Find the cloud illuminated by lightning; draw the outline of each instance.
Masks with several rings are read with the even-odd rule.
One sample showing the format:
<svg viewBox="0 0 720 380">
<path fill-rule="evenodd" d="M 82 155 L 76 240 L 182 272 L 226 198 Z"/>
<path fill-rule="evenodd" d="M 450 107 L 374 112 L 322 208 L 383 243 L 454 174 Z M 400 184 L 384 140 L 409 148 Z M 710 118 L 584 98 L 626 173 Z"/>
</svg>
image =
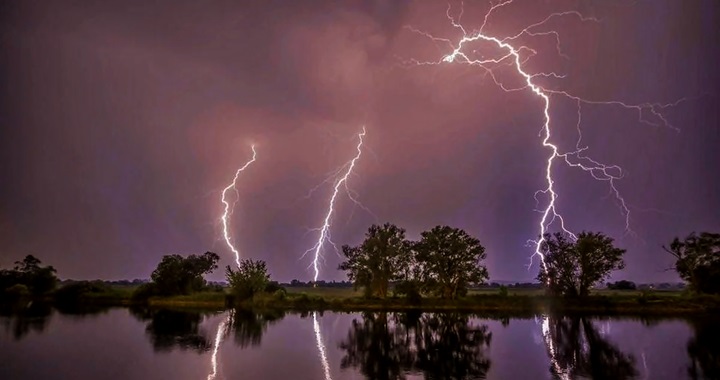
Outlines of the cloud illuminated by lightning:
<svg viewBox="0 0 720 380">
<path fill-rule="evenodd" d="M 326 242 L 337 248 L 330 238 L 330 228 L 335 207 L 335 203 L 341 188 L 344 187 L 350 198 L 353 202 L 358 203 L 351 192 L 347 191 L 347 181 L 362 153 L 363 139 L 366 133 L 365 127 L 363 127 L 362 132 L 358 134 L 358 143 L 356 147 L 357 154 L 342 168 L 346 168 L 341 177 L 335 179 L 332 195 L 329 202 L 328 209 L 321 227 L 315 230 L 320 232 L 318 239 L 314 246 L 307 250 L 302 257 L 313 251 L 313 261 L 311 265 L 314 270 L 314 282 L 317 282 L 319 275 L 319 262 L 322 258 L 322 253 L 323 247 Z"/>
<path fill-rule="evenodd" d="M 252 153 L 252 159 L 247 162 L 240 168 L 236 172 L 232 183 L 223 189 L 221 201 L 224 205 L 224 212 L 221 218 L 223 226 L 223 235 L 226 243 L 234 254 L 236 263 L 239 267 L 239 252 L 232 243 L 232 240 L 228 231 L 229 218 L 232 214 L 232 211 L 239 197 L 239 193 L 237 192 L 236 185 L 239 175 L 251 164 L 256 160 L 256 154 L 255 145 L 251 145 Z M 232 206 L 230 204 L 226 199 L 226 194 L 231 189 L 235 190 L 236 196 Z"/>
<path fill-rule="evenodd" d="M 507 92 L 529 90 L 543 103 L 543 125 L 541 130 L 542 146 L 550 151 L 545 164 L 544 175 L 546 186 L 534 194 L 539 205 L 538 195 L 542 194 L 549 198 L 544 206 L 538 210 L 542 215 L 538 224 L 539 230 L 539 240 L 531 240 L 535 248 L 534 255 L 539 256 L 543 267 L 545 263 L 541 248 L 545 240 L 545 234 L 553 223 L 558 222 L 562 230 L 575 240 L 576 236 L 566 228 L 564 219 L 557 209 L 558 194 L 556 190 L 553 175 L 553 167 L 558 160 L 571 167 L 580 169 L 588 173 L 594 179 L 607 182 L 610 188 L 611 195 L 615 198 L 625 219 L 625 230 L 630 233 L 630 211 L 615 182 L 623 177 L 623 171 L 619 166 L 603 164 L 586 155 L 587 146 L 582 146 L 581 121 L 581 104 L 604 105 L 618 106 L 637 112 L 639 121 L 646 124 L 657 126 L 661 125 L 675 129 L 663 114 L 665 109 L 676 105 L 686 99 L 668 104 L 649 103 L 631 104 L 619 100 L 602 101 L 585 99 L 565 91 L 545 88 L 532 80 L 538 76 L 549 78 L 561 78 L 565 76 L 553 72 L 547 73 L 529 73 L 524 67 L 524 63 L 537 54 L 536 50 L 524 45 L 518 45 L 516 40 L 522 36 L 552 36 L 555 40 L 557 53 L 567 59 L 560 47 L 559 33 L 553 30 L 545 31 L 538 29 L 546 25 L 549 20 L 559 17 L 576 17 L 585 22 L 601 22 L 595 18 L 587 17 L 576 11 L 553 13 L 541 20 L 526 27 L 513 35 L 505 37 L 498 37 L 485 33 L 484 29 L 490 17 L 497 9 L 511 5 L 514 0 L 507 0 L 491 5 L 480 28 L 469 33 L 460 22 L 463 12 L 462 8 L 457 18 L 451 15 L 451 5 L 447 7 L 446 15 L 452 27 L 462 33 L 460 40 L 455 43 L 449 39 L 437 37 L 411 27 L 407 28 L 438 43 L 446 44 L 451 52 L 437 61 L 426 61 L 410 60 L 413 65 L 438 65 L 458 62 L 480 68 L 491 77 L 495 84 Z M 551 96 L 559 96 L 576 101 L 578 113 L 577 128 L 579 137 L 573 151 L 563 151 L 552 140 L 552 122 L 550 114 Z M 498 79 L 493 70 L 500 65 L 513 67 L 516 73 L 522 77 L 524 85 L 516 88 L 508 87 Z M 474 58 L 475 51 L 467 46 L 475 42 L 488 44 L 497 48 L 496 56 L 489 58 Z"/>
</svg>

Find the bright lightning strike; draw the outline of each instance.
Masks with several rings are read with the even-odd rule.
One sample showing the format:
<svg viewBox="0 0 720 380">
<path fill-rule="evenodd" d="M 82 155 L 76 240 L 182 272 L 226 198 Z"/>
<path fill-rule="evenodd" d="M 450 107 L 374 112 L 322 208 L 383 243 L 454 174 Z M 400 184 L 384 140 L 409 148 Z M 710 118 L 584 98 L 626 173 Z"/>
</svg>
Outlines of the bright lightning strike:
<svg viewBox="0 0 720 380">
<path fill-rule="evenodd" d="M 321 331 L 317 315 L 319 313 L 315 312 L 313 314 L 313 327 L 315 334 L 316 342 L 322 365 L 324 370 L 325 380 L 332 380 L 330 372 L 330 368 L 326 352 L 326 348 L 323 342 Z"/>
<path fill-rule="evenodd" d="M 410 30 L 428 38 L 434 42 L 447 44 L 451 52 L 437 61 L 422 62 L 417 60 L 410 60 L 413 65 L 437 65 L 457 62 L 481 68 L 489 75 L 497 86 L 507 92 L 529 89 L 543 104 L 542 146 L 550 151 L 545 165 L 544 176 L 546 187 L 535 193 L 536 201 L 539 194 L 543 194 L 549 197 L 547 204 L 539 211 L 542 215 L 538 224 L 540 239 L 532 242 L 535 246 L 535 252 L 544 267 L 545 263 L 541 249 L 545 240 L 544 235 L 552 224 L 558 221 L 562 230 L 574 239 L 575 235 L 566 228 L 564 219 L 557 209 L 558 195 L 552 173 L 556 161 L 560 160 L 571 167 L 580 169 L 588 173 L 593 179 L 608 182 L 611 194 L 617 201 L 625 220 L 626 231 L 630 233 L 630 211 L 615 182 L 623 177 L 623 171 L 619 166 L 602 164 L 584 154 L 588 147 L 582 146 L 581 121 L 581 104 L 604 105 L 613 105 L 637 112 L 640 122 L 656 126 L 662 125 L 675 129 L 663 115 L 663 110 L 676 105 L 686 99 L 669 104 L 646 103 L 640 104 L 630 104 L 615 100 L 606 101 L 588 100 L 564 91 L 544 88 L 532 80 L 538 76 L 549 78 L 563 78 L 563 75 L 555 73 L 529 73 L 523 66 L 532 57 L 537 54 L 536 50 L 524 45 L 518 45 L 516 40 L 522 36 L 552 36 L 555 40 L 557 53 L 561 56 L 567 58 L 560 48 L 559 32 L 555 31 L 541 31 L 536 29 L 545 26 L 548 21 L 557 17 L 576 17 L 583 21 L 601 22 L 594 18 L 589 18 L 576 11 L 553 13 L 541 20 L 526 27 L 514 35 L 502 38 L 490 35 L 483 31 L 494 11 L 512 4 L 514 0 L 505 0 L 490 7 L 479 30 L 468 32 L 459 20 L 462 16 L 462 9 L 457 18 L 450 14 L 451 6 L 447 8 L 446 15 L 453 28 L 462 32 L 462 38 L 455 44 L 450 39 L 436 37 L 408 26 Z M 552 140 L 552 122 L 550 114 L 551 96 L 561 96 L 575 101 L 578 106 L 577 130 L 579 135 L 574 151 L 563 152 Z M 500 65 L 512 67 L 524 79 L 524 85 L 518 88 L 507 87 L 498 78 L 493 70 Z M 487 43 L 496 47 L 499 51 L 495 57 L 475 59 L 470 57 L 476 52 L 466 46 L 474 42 Z M 656 121 L 649 120 L 647 116 L 654 117 Z"/>
<path fill-rule="evenodd" d="M 213 352 L 211 358 L 212 372 L 208 375 L 207 380 L 213 380 L 216 378 L 218 370 L 218 365 L 217 356 L 219 349 L 220 344 L 222 343 L 222 338 L 226 333 L 229 324 L 231 320 L 231 315 L 228 315 L 228 317 L 222 321 L 218 327 L 213 348 Z"/>
<path fill-rule="evenodd" d="M 228 233 L 229 218 L 232 214 L 232 210 L 237 202 L 239 195 L 236 188 L 236 184 L 239 176 L 246 168 L 256 160 L 256 154 L 255 145 L 251 145 L 252 153 L 252 159 L 247 162 L 240 168 L 236 172 L 232 183 L 223 189 L 221 201 L 224 205 L 224 212 L 221 218 L 223 226 L 223 235 L 226 243 L 233 253 L 234 253 L 237 266 L 239 267 L 240 264 L 239 259 L 239 252 L 233 244 L 229 232 Z M 231 189 L 235 190 L 236 197 L 232 207 L 226 199 L 226 194 Z"/>
<path fill-rule="evenodd" d="M 323 221 L 323 225 L 317 229 L 320 233 L 317 241 L 314 246 L 303 253 L 303 257 L 313 251 L 313 261 L 311 265 L 314 270 L 314 282 L 317 282 L 319 275 L 319 262 L 322 258 L 322 251 L 324 243 L 327 242 L 337 248 L 330 238 L 329 231 L 334 211 L 335 203 L 341 188 L 344 186 L 347 192 L 347 181 L 362 153 L 363 139 L 366 133 L 365 127 L 363 127 L 362 132 L 358 134 L 359 141 L 356 147 L 357 154 L 345 165 L 346 169 L 340 178 L 336 179 L 333 188 L 334 190 L 329 202 L 328 210 Z M 353 202 L 358 203 L 352 194 L 348 190 L 348 195 Z"/>
</svg>

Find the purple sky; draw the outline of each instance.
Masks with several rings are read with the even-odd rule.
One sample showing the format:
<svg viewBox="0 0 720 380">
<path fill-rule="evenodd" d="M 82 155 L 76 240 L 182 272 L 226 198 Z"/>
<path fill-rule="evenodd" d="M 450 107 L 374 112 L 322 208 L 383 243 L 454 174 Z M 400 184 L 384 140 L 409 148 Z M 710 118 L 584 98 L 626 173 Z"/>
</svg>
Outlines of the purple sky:
<svg viewBox="0 0 720 380">
<path fill-rule="evenodd" d="M 526 269 L 531 251 L 524 242 L 536 236 L 538 219 L 533 193 L 544 186 L 543 168 L 549 151 L 541 147 L 542 103 L 527 90 L 504 93 L 481 70 L 456 63 L 429 67 L 404 67 L 409 58 L 438 61 L 450 50 L 406 29 L 406 24 L 455 41 L 459 36 L 445 16 L 446 3 L 431 1 L 372 1 L 250 1 L 216 1 L 211 4 L 192 1 L 3 2 L 0 11 L 0 267 L 7 267 L 27 253 L 55 266 L 62 278 L 147 278 L 163 254 L 214 251 L 221 255 L 223 267 L 234 259 L 220 238 L 220 191 L 250 156 L 249 142 L 258 143 L 258 161 L 239 177 L 239 199 L 230 227 L 243 257 L 266 260 L 273 277 L 281 281 L 312 279 L 309 257 L 299 258 L 318 236 L 307 230 L 321 225 L 331 188 L 325 184 L 306 200 L 306 193 L 354 154 L 355 135 L 364 124 L 367 128 L 366 150 L 350 182 L 360 201 L 377 215 L 377 219 L 340 196 L 331 232 L 337 244 L 358 244 L 370 223 L 388 221 L 406 228 L 411 239 L 438 223 L 464 228 L 487 248 L 487 264 L 492 280 L 531 280 L 538 268 Z M 613 277 L 644 281 L 675 281 L 671 257 L 659 248 L 674 237 L 696 230 L 720 231 L 720 120 L 717 106 L 720 59 L 720 7 L 716 1 L 518 1 L 495 12 L 484 31 L 499 38 L 509 36 L 555 12 L 576 10 L 601 22 L 581 22 L 575 17 L 557 18 L 536 31 L 557 30 L 566 59 L 558 56 L 552 34 L 521 39 L 539 53 L 524 65 L 529 73 L 556 71 L 565 79 L 536 78 L 546 88 L 567 90 L 587 99 L 669 103 L 685 97 L 690 98 L 662 114 L 681 131 L 639 123 L 637 113 L 614 106 L 582 105 L 583 140 L 594 158 L 624 167 L 627 175 L 616 184 L 630 206 L 632 235 L 624 233 L 624 219 L 604 182 L 594 181 L 587 173 L 558 165 L 554 173 L 559 209 L 571 230 L 601 230 L 616 238 L 617 245 L 627 249 L 627 268 Z M 553 139 L 565 152 L 575 147 L 577 113 L 574 102 L 553 96 L 550 112 L 554 122 Z M 480 27 L 488 4 L 468 1 L 461 21 L 469 30 Z M 329 251 L 320 279 L 345 279 L 336 269 L 341 258 Z M 520 84 L 520 77 L 508 68 L 497 71 L 508 86 Z M 487 54 L 499 53 L 487 45 L 477 47 Z"/>
</svg>

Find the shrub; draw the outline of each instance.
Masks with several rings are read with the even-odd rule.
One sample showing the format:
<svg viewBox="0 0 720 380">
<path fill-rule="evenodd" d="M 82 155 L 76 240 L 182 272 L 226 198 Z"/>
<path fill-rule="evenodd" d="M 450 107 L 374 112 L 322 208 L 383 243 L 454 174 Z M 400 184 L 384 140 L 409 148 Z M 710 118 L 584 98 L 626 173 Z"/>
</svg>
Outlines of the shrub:
<svg viewBox="0 0 720 380">
<path fill-rule="evenodd" d="M 157 295 L 157 289 L 155 283 L 146 283 L 139 286 L 133 293 L 131 297 L 131 302 L 145 302 L 151 297 Z"/>
<path fill-rule="evenodd" d="M 78 281 L 67 284 L 63 286 L 55 292 L 55 298 L 59 301 L 64 302 L 75 301 L 84 295 L 90 293 L 99 293 L 106 292 L 110 289 L 105 285 L 98 282 L 82 281 Z"/>
<path fill-rule="evenodd" d="M 508 295 L 508 288 L 505 286 L 500 286 L 499 291 L 499 295 L 502 297 L 507 297 Z"/>
<path fill-rule="evenodd" d="M 281 290 L 284 292 L 286 290 L 276 281 L 271 281 L 266 284 L 264 291 L 273 294 Z"/>
<path fill-rule="evenodd" d="M 16 284 L 11 286 L 5 290 L 5 294 L 8 298 L 13 299 L 18 299 L 28 297 L 31 293 L 29 289 L 26 285 L 20 284 Z"/>
<path fill-rule="evenodd" d="M 230 266 L 226 266 L 226 274 L 227 280 L 230 285 L 231 291 L 236 298 L 241 301 L 251 298 L 257 293 L 266 290 L 269 282 L 269 275 L 266 268 L 266 263 L 261 260 L 256 261 L 250 259 L 241 261 L 237 271 L 233 270 Z"/>
</svg>

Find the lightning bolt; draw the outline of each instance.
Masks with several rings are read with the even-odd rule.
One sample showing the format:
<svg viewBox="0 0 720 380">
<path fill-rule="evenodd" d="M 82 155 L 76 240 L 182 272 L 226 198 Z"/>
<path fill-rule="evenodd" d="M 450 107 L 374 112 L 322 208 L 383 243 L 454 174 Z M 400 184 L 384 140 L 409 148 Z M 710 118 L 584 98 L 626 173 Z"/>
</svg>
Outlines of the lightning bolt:
<svg viewBox="0 0 720 380">
<path fill-rule="evenodd" d="M 332 380 L 330 372 L 330 368 L 326 352 L 326 348 L 323 342 L 322 335 L 317 315 L 319 313 L 315 312 L 313 314 L 313 327 L 315 334 L 316 342 L 322 365 L 324 370 L 325 380 Z"/>
<path fill-rule="evenodd" d="M 505 0 L 490 6 L 479 30 L 468 32 L 460 22 L 463 12 L 462 8 L 457 18 L 451 15 L 452 6 L 448 5 L 446 16 L 452 27 L 462 33 L 460 40 L 455 43 L 447 38 L 436 37 L 426 32 L 407 26 L 410 31 L 431 39 L 434 43 L 447 45 L 451 52 L 436 61 L 420 61 L 413 59 L 406 63 L 422 66 L 461 63 L 480 68 L 504 91 L 509 92 L 529 90 L 543 103 L 543 124 L 540 134 L 542 146 L 550 151 L 546 161 L 544 172 L 545 187 L 534 194 L 539 206 L 538 195 L 542 194 L 549 198 L 543 208 L 538 210 L 542 215 L 538 223 L 540 239 L 528 241 L 536 247 L 534 253 L 530 258 L 530 268 L 533 256 L 538 256 L 545 269 L 545 259 L 541 249 L 545 239 L 545 234 L 553 223 L 558 222 L 562 230 L 576 240 L 576 236 L 566 228 L 565 221 L 557 209 L 558 194 L 555 188 L 555 181 L 552 174 L 556 162 L 563 162 L 570 167 L 582 170 L 596 180 L 607 182 L 625 220 L 626 233 L 632 233 L 630 226 L 630 211 L 625 200 L 616 186 L 616 181 L 624 176 L 623 170 L 619 166 L 604 164 L 586 155 L 588 147 L 582 145 L 581 116 L 581 104 L 616 106 L 637 112 L 639 122 L 654 126 L 664 126 L 677 130 L 662 113 L 666 108 L 675 106 L 686 99 L 667 104 L 652 103 L 632 104 L 616 100 L 602 101 L 583 98 L 562 90 L 548 89 L 534 82 L 535 77 L 556 78 L 563 78 L 564 75 L 552 72 L 548 73 L 529 73 L 523 65 L 538 52 L 526 45 L 518 45 L 516 40 L 522 36 L 553 36 L 558 54 L 564 58 L 569 59 L 561 50 L 558 31 L 542 31 L 536 30 L 552 19 L 560 17 L 577 17 L 583 22 L 601 22 L 595 18 L 583 16 L 580 12 L 572 11 L 553 13 L 541 20 L 526 27 L 513 35 L 502 38 L 485 33 L 484 29 L 493 13 L 500 8 L 510 6 L 514 0 Z M 577 124 L 578 138 L 574 151 L 562 151 L 552 140 L 552 122 L 550 114 L 551 96 L 561 96 L 576 102 L 578 115 Z M 496 75 L 494 69 L 499 66 L 510 66 L 522 77 L 524 84 L 519 87 L 507 87 Z M 466 47 L 473 42 L 486 43 L 497 48 L 498 54 L 489 58 L 473 58 L 475 51 Z"/>
<path fill-rule="evenodd" d="M 231 314 L 229 314 L 227 318 L 222 321 L 218 327 L 213 348 L 213 352 L 211 358 L 211 362 L 212 372 L 208 375 L 207 380 L 213 380 L 216 378 L 218 370 L 218 365 L 217 356 L 219 349 L 219 347 L 222 342 L 222 337 L 226 334 L 227 328 L 230 323 L 231 319 Z"/>
<path fill-rule="evenodd" d="M 363 127 L 362 132 L 358 134 L 358 143 L 356 147 L 357 154 L 342 168 L 346 168 L 341 177 L 336 179 L 333 188 L 333 193 L 330 199 L 328 209 L 321 227 L 313 230 L 320 232 L 318 239 L 314 246 L 307 250 L 301 257 L 305 257 L 308 253 L 313 252 L 313 261 L 311 265 L 314 270 L 314 282 L 317 282 L 319 275 L 319 262 L 322 258 L 322 249 L 325 242 L 329 242 L 337 251 L 337 247 L 331 240 L 329 231 L 336 200 L 340 191 L 340 189 L 344 187 L 350 199 L 357 204 L 357 200 L 347 187 L 347 181 L 362 153 L 363 139 L 366 133 L 365 127 Z M 338 172 L 343 171 L 341 168 Z"/>
<path fill-rule="evenodd" d="M 223 235 L 226 243 L 233 253 L 234 253 L 237 266 L 239 267 L 239 252 L 232 243 L 232 240 L 228 231 L 229 218 L 232 214 L 232 211 L 239 197 L 239 193 L 237 192 L 236 185 L 239 175 L 251 164 L 256 161 L 256 154 L 255 145 L 251 145 L 252 154 L 252 159 L 247 162 L 237 170 L 233 179 L 232 183 L 223 189 L 221 200 L 224 205 L 224 212 L 221 218 L 223 226 Z M 230 203 L 226 199 L 227 192 L 231 189 L 235 190 L 236 198 L 231 207 Z"/>
</svg>

